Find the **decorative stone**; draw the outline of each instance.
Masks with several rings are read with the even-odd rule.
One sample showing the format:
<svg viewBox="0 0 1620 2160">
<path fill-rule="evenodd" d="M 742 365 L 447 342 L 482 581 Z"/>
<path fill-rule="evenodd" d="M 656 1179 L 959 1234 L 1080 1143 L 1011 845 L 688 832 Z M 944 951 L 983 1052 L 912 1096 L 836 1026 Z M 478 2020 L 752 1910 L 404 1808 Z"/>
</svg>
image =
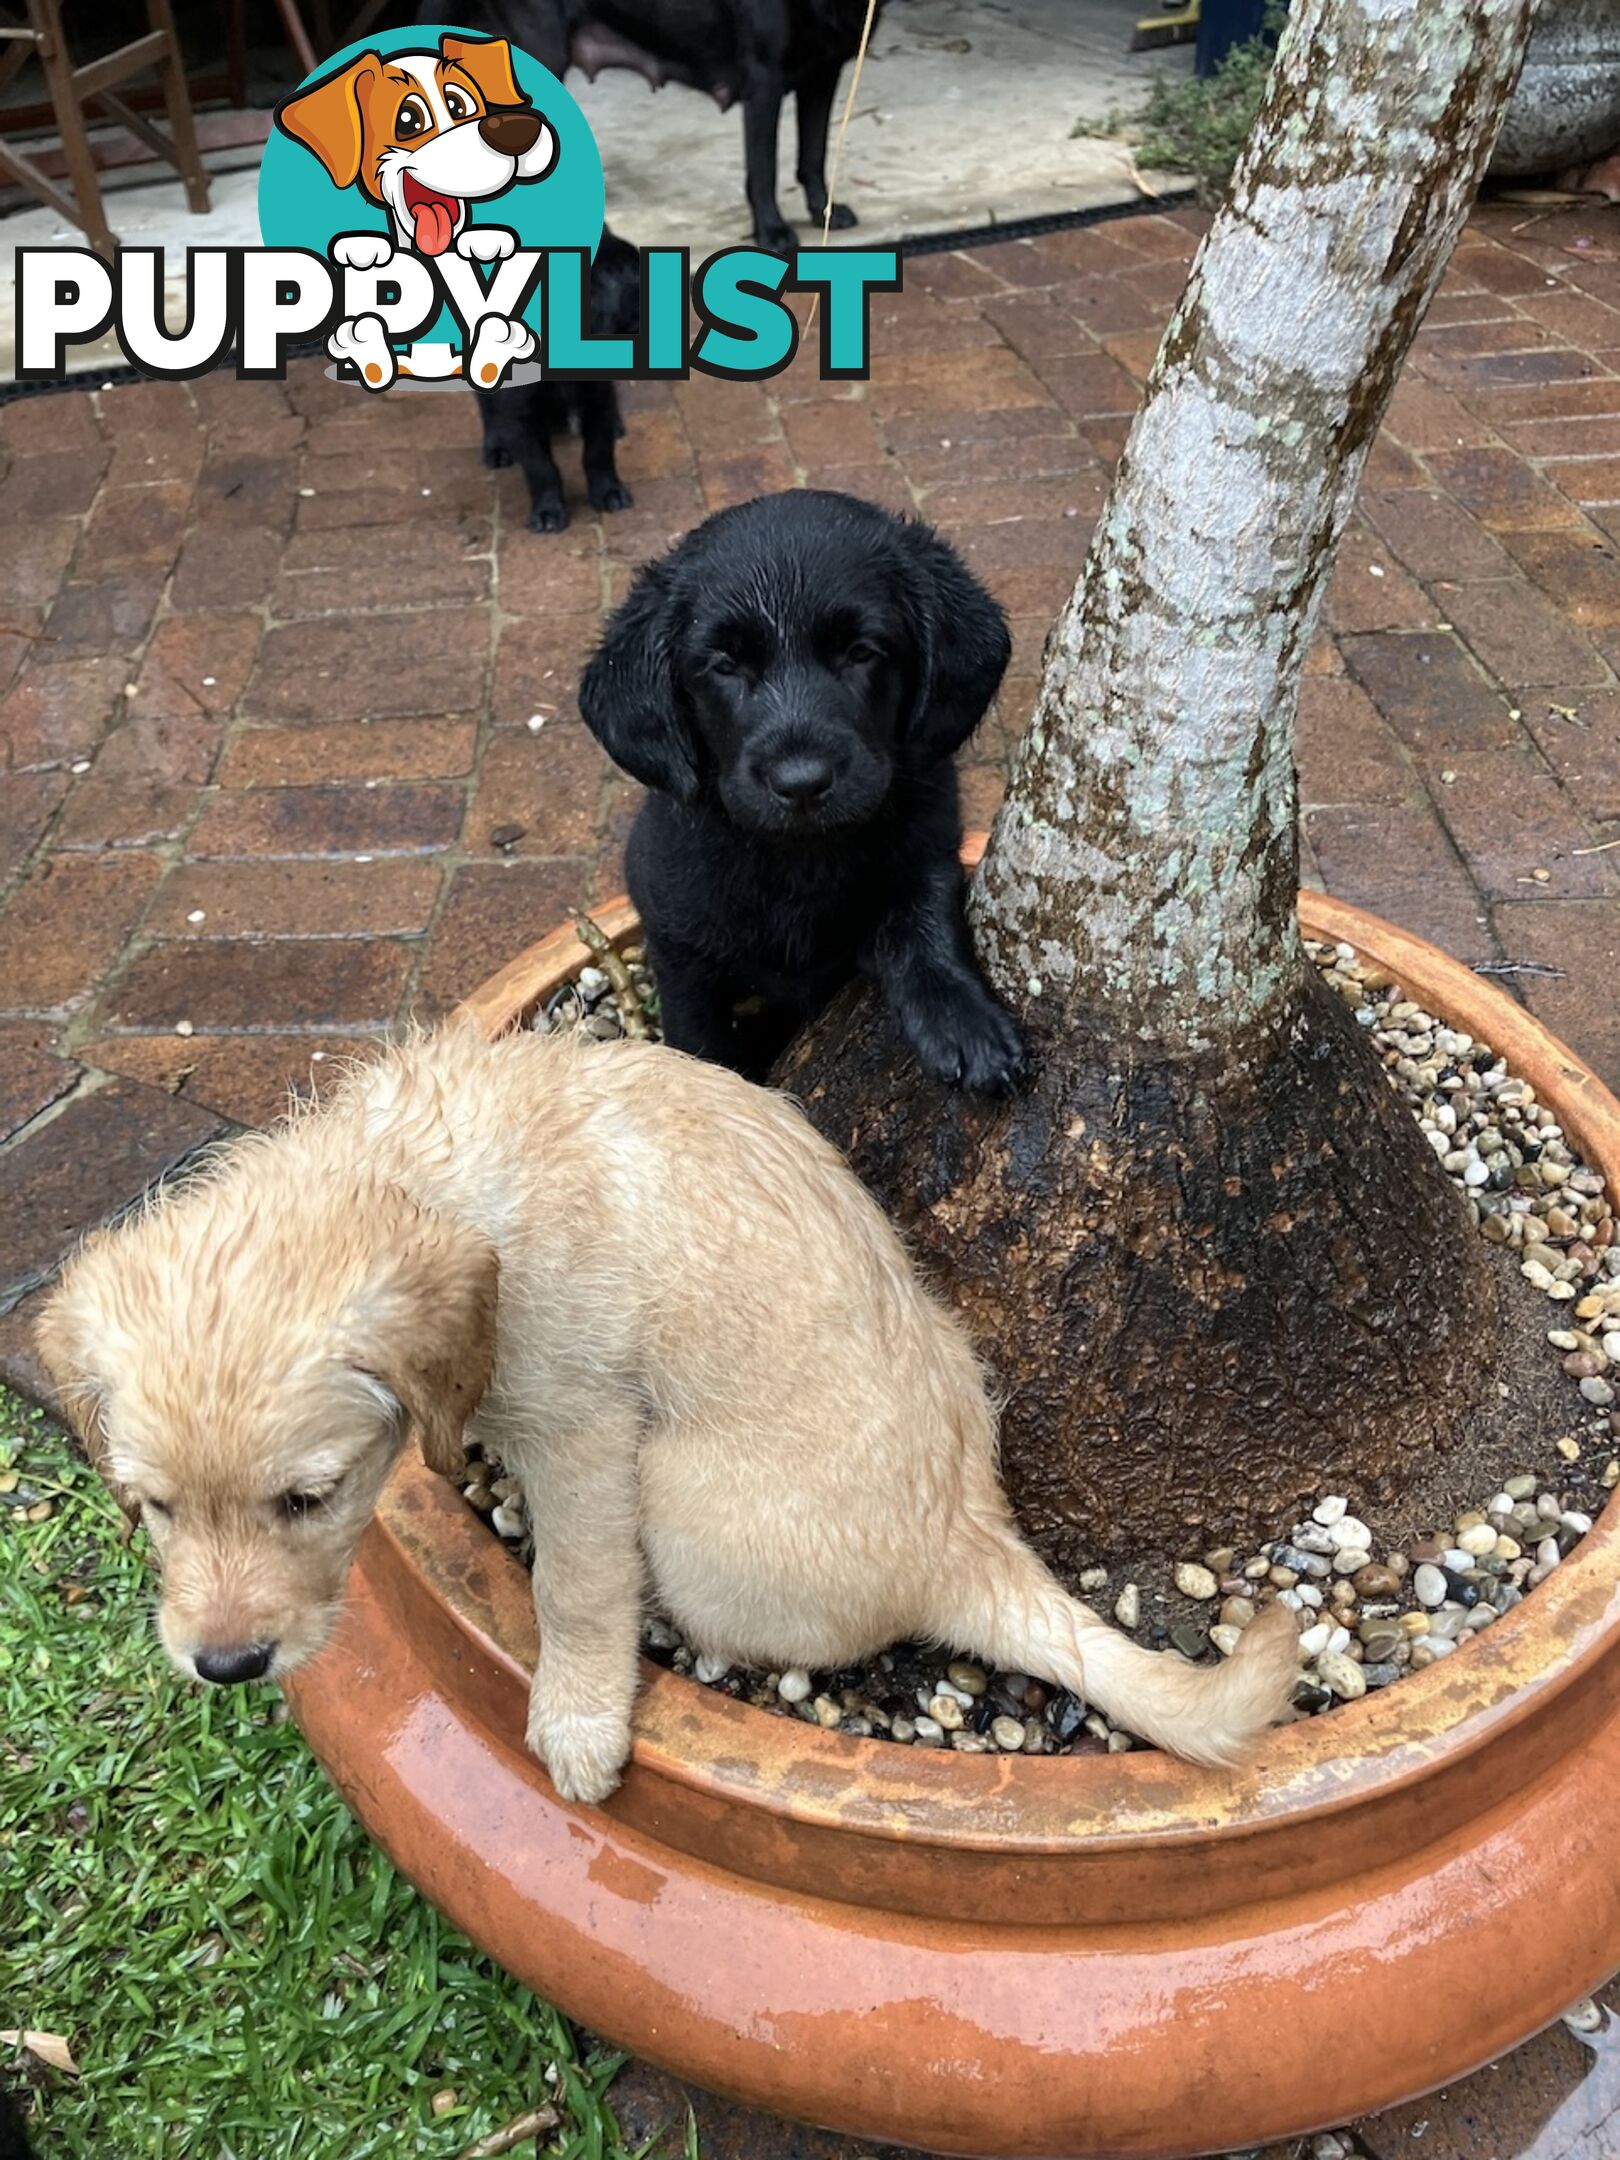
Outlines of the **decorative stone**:
<svg viewBox="0 0 1620 2160">
<path fill-rule="evenodd" d="M 1187 1597 L 1199 1601 L 1206 1601 L 1215 1598 L 1219 1587 L 1216 1575 L 1207 1568 L 1195 1563 L 1181 1563 L 1175 1567 L 1173 1579 L 1177 1590 Z"/>
<path fill-rule="evenodd" d="M 1414 1592 L 1420 1604 L 1428 1608 L 1438 1608 L 1445 1602 L 1447 1594 L 1446 1578 L 1439 1567 L 1426 1562 L 1417 1568 L 1413 1581 Z"/>
<path fill-rule="evenodd" d="M 1330 1651 L 1322 1654 L 1317 1661 L 1317 1671 L 1322 1682 L 1338 1699 L 1347 1701 L 1357 1699 L 1366 1693 L 1366 1680 L 1361 1666 L 1347 1655 Z"/>
</svg>

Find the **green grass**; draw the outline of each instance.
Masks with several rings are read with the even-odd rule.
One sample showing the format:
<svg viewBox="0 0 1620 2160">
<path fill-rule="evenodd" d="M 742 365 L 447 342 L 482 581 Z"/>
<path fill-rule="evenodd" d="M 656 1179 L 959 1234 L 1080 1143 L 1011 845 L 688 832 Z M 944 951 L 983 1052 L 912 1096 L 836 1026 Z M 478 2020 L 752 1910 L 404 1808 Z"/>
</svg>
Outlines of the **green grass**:
<svg viewBox="0 0 1620 2160">
<path fill-rule="evenodd" d="M 83 2072 L 77 2080 L 0 2051 L 0 2077 L 16 2091 L 33 2080 L 30 2121 L 43 2160 L 416 2160 L 450 2160 L 468 2143 L 549 2098 L 563 2111 L 553 2149 L 567 2160 L 620 2160 L 620 2139 L 602 2096 L 618 2059 L 582 2055 L 565 2020 L 499 1971 L 424 1902 L 369 1843 L 325 1780 L 271 1687 L 213 1692 L 185 1683 L 166 1665 L 151 1626 L 152 1585 L 139 1553 L 118 1545 L 119 1516 L 101 1486 L 50 1420 L 0 1390 L 0 1484 L 21 1481 L 0 1496 L 0 2024 L 65 2035 Z M 30 1492 L 53 1504 L 49 1519 L 31 1523 L 16 1502 Z M 432 2097 L 449 2090 L 455 2107 L 435 2117 Z"/>
<path fill-rule="evenodd" d="M 1103 122 L 1077 121 L 1074 135 L 1134 135 L 1136 163 L 1144 169 L 1191 175 L 1202 203 L 1213 207 L 1223 200 L 1230 177 L 1257 115 L 1285 10 L 1276 8 L 1267 34 L 1232 47 L 1209 77 L 1170 78 L 1156 73 L 1145 105 L 1136 113 L 1111 112 Z"/>
</svg>

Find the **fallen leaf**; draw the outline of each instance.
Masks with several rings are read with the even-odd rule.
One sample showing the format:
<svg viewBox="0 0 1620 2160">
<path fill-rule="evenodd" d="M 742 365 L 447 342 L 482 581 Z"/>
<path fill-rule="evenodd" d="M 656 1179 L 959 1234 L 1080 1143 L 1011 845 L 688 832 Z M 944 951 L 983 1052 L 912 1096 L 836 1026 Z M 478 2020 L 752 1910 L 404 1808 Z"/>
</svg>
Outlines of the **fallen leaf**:
<svg viewBox="0 0 1620 2160">
<path fill-rule="evenodd" d="M 73 2057 L 67 2040 L 61 2035 L 27 2029 L 0 2030 L 0 2044 L 23 2048 L 48 2065 L 70 2076 L 79 2076 L 79 2068 Z"/>
</svg>

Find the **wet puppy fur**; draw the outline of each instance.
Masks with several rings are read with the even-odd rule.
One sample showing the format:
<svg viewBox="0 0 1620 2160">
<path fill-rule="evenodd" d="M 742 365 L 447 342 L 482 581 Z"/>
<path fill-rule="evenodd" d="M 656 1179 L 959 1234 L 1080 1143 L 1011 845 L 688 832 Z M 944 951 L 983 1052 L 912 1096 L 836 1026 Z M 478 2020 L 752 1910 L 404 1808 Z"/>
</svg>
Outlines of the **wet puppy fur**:
<svg viewBox="0 0 1620 2160">
<path fill-rule="evenodd" d="M 796 99 L 798 138 L 797 172 L 811 222 L 820 228 L 827 208 L 826 160 L 830 118 L 842 69 L 859 51 L 866 0 L 482 0 L 463 16 L 467 27 L 506 37 L 561 78 L 571 63 L 593 78 L 602 66 L 623 66 L 641 73 L 654 88 L 671 81 L 709 93 L 723 112 L 740 99 L 743 107 L 746 193 L 756 241 L 764 248 L 788 254 L 799 244 L 779 205 L 777 193 L 778 134 L 782 104 L 790 91 Z M 856 225 L 855 212 L 841 203 L 833 209 L 832 230 Z M 437 22 L 435 0 L 424 0 L 418 19 Z"/>
<path fill-rule="evenodd" d="M 518 1031 L 492 1043 L 465 1021 L 356 1065 L 322 1106 L 225 1149 L 215 1163 L 83 1247 L 44 1306 L 39 1347 L 65 1409 L 122 1505 L 144 1520 L 162 1564 L 160 1636 L 180 1669 L 220 1684 L 292 1672 L 324 1645 L 341 1610 L 351 1556 L 409 1433 L 437 1471 L 456 1474 L 469 1435 L 522 1486 L 537 1542 L 531 1580 L 539 1643 L 526 1734 L 564 1798 L 596 1802 L 613 1789 L 629 1754 L 647 1588 L 700 1652 L 769 1669 L 837 1670 L 899 1639 L 933 1639 L 1071 1689 L 1133 1730 L 1206 1764 L 1235 1763 L 1288 1704 L 1298 1671 L 1295 1626 L 1280 1604 L 1259 1615 L 1230 1659 L 1207 1669 L 1139 1646 L 1069 1597 L 1019 1536 L 996 1478 L 996 1418 L 964 1329 L 917 1281 L 899 1238 L 845 1164 L 786 1098 L 657 1045 Z"/>
<path fill-rule="evenodd" d="M 873 981 L 925 1070 L 945 1084 L 998 1093 L 1013 1086 L 1023 1066 L 1020 1033 L 983 982 L 965 923 L 959 794 L 952 758 L 991 704 L 1011 650 L 1002 611 L 936 533 L 848 495 L 795 490 L 718 513 L 644 571 L 611 621 L 580 685 L 581 715 L 616 763 L 650 789 L 628 841 L 627 874 L 659 988 L 664 1037 L 675 1047 L 762 1080 L 792 1035 L 858 972 Z"/>
<path fill-rule="evenodd" d="M 551 450 L 552 439 L 574 428 L 580 434 L 587 494 L 592 507 L 605 514 L 632 507 L 633 495 L 617 475 L 615 447 L 624 430 L 617 391 L 613 381 L 541 381 L 476 392 L 482 421 L 484 463 L 493 468 L 516 466 L 522 470 L 530 492 L 529 530 L 545 533 L 562 532 L 570 521 L 561 478 Z M 633 336 L 639 327 L 641 296 L 640 260 L 637 250 L 613 232 L 604 230 L 588 281 L 592 333 L 599 336 Z"/>
</svg>

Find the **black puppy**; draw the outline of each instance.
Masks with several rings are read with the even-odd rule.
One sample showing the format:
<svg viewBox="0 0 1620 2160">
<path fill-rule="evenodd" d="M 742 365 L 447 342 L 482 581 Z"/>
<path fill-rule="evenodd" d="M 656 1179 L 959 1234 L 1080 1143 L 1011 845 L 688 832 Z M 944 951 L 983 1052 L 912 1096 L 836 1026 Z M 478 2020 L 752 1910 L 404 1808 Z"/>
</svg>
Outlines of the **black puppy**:
<svg viewBox="0 0 1620 2160">
<path fill-rule="evenodd" d="M 531 497 L 530 530 L 551 533 L 563 531 L 569 522 L 560 477 L 550 448 L 552 438 L 574 426 L 580 432 L 588 497 L 592 507 L 605 513 L 630 508 L 634 499 L 616 472 L 615 445 L 624 430 L 614 382 L 540 380 L 476 392 L 482 418 L 484 463 L 490 467 L 521 466 Z M 589 296 L 592 333 L 601 336 L 631 336 L 637 331 L 640 311 L 640 258 L 634 247 L 605 229 L 590 271 Z"/>
<path fill-rule="evenodd" d="M 952 756 L 986 712 L 1011 650 L 1002 611 L 934 532 L 844 494 L 796 490 L 717 513 L 638 577 L 585 672 L 579 697 L 584 721 L 618 764 L 653 790 L 631 830 L 627 882 L 646 929 L 668 1042 L 761 1079 L 791 1036 L 859 970 L 874 980 L 925 1069 L 944 1082 L 991 1091 L 1010 1087 L 1022 1067 L 1020 1035 L 982 982 L 965 924 L 959 800 Z"/>
<path fill-rule="evenodd" d="M 827 206 L 826 153 L 829 124 L 840 72 L 859 50 L 866 0 L 485 0 L 458 19 L 509 39 L 559 76 L 573 63 L 592 80 L 603 66 L 623 66 L 641 73 L 655 89 L 670 80 L 709 93 L 723 111 L 740 99 L 744 109 L 745 185 L 757 243 L 775 252 L 791 252 L 797 243 L 777 199 L 777 143 L 781 106 L 790 91 L 796 96 L 798 127 L 797 173 L 812 221 L 819 226 Z M 835 230 L 855 225 L 855 213 L 839 204 L 831 217 Z M 424 0 L 419 19 L 438 21 L 434 7 Z"/>
<path fill-rule="evenodd" d="M 0 2160 L 30 2160 L 31 2150 L 20 2106 L 9 2096 L 4 2087 L 0 2087 Z"/>
</svg>

